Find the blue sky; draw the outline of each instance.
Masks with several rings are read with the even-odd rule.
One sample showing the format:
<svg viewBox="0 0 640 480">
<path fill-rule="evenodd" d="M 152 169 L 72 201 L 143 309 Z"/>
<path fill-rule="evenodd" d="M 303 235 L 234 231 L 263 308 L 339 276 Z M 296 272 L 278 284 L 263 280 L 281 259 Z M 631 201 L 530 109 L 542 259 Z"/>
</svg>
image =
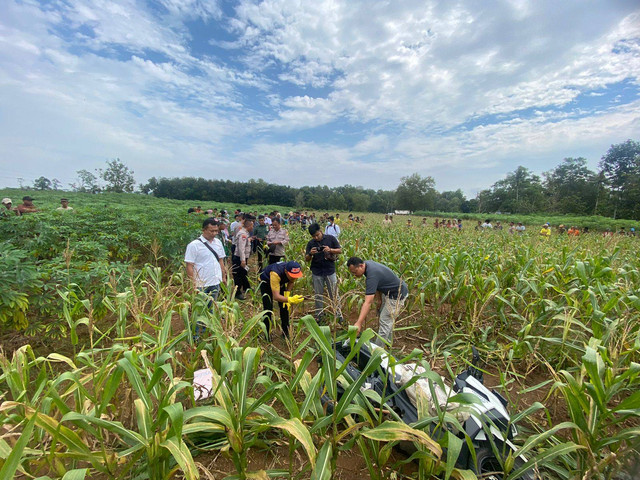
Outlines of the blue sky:
<svg viewBox="0 0 640 480">
<path fill-rule="evenodd" d="M 361 185 L 368 188 L 394 189 L 402 177 L 416 172 L 434 177 L 438 191 L 461 189 L 470 197 L 522 165 L 539 174 L 557 166 L 564 157 L 584 156 L 593 169 L 611 144 L 640 139 L 640 5 L 633 1 L 404 1 L 267 0 L 263 1 L 163 0 L 146 1 L 61 0 L 5 0 L 0 3 L 0 186 L 16 186 L 20 177 L 26 185 L 41 175 L 58 179 L 66 186 L 75 180 L 77 170 L 102 168 L 107 160 L 118 157 L 132 169 L 140 183 L 154 176 L 197 176 L 238 180 L 253 178 L 289 185 Z"/>
</svg>

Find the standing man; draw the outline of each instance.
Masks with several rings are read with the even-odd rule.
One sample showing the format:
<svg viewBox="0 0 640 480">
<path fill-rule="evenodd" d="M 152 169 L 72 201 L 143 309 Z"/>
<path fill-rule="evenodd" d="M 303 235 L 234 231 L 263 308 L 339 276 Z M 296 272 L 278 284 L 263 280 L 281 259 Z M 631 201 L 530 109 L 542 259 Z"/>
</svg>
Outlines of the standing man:
<svg viewBox="0 0 640 480">
<path fill-rule="evenodd" d="M 550 224 L 548 223 L 547 223 L 543 225 L 539 233 L 539 235 L 543 237 L 544 238 L 549 238 L 551 234 Z"/>
<path fill-rule="evenodd" d="M 61 206 L 57 208 L 57 211 L 73 211 L 73 208 L 69 206 L 69 201 L 67 198 L 63 198 L 59 201 L 61 201 Z"/>
<path fill-rule="evenodd" d="M 266 218 L 263 214 L 258 217 L 258 224 L 254 228 L 254 235 L 255 239 L 253 243 L 252 250 L 257 253 L 258 265 L 260 274 L 263 270 L 263 258 L 265 257 L 265 253 L 264 249 L 268 231 L 268 227 L 266 224 Z"/>
<path fill-rule="evenodd" d="M 374 298 L 379 300 L 379 322 L 378 339 L 374 342 L 382 347 L 385 343 L 391 343 L 393 336 L 393 330 L 395 321 L 403 307 L 408 294 L 407 284 L 393 273 L 391 269 L 379 263 L 370 260 L 364 261 L 357 257 L 350 257 L 347 263 L 348 268 L 351 274 L 358 278 L 364 275 L 366 279 L 365 300 L 355 324 L 359 331 L 362 331 L 365 320 L 373 304 Z"/>
<path fill-rule="evenodd" d="M 297 295 L 290 297 L 285 296 L 285 292 L 290 293 L 293 287 L 294 282 L 303 275 L 299 263 L 294 261 L 290 261 L 271 264 L 266 267 L 260 276 L 261 283 L 260 286 L 262 297 L 263 309 L 266 313 L 264 319 L 267 332 L 267 339 L 270 340 L 270 330 L 273 313 L 273 304 L 274 300 L 279 302 L 281 323 L 284 338 L 289 338 L 289 309 L 291 304 L 299 303 L 303 300 L 303 296 Z"/>
<path fill-rule="evenodd" d="M 243 224 L 245 217 L 243 213 L 237 212 L 235 215 L 235 219 L 229 227 L 229 235 L 230 233 L 232 243 L 231 248 L 232 255 L 235 254 L 235 250 L 236 246 L 235 237 L 238 230 Z"/>
<path fill-rule="evenodd" d="M 341 231 L 339 226 L 334 222 L 334 217 L 329 215 L 328 220 L 328 225 L 326 226 L 324 234 L 326 235 L 330 235 L 338 239 Z"/>
<path fill-rule="evenodd" d="M 219 223 L 212 218 L 208 218 L 203 221 L 202 228 L 202 235 L 197 239 L 188 244 L 185 255 L 185 259 L 187 274 L 195 288 L 211 296 L 213 300 L 217 299 L 220 289 L 220 283 L 225 282 L 227 275 L 226 269 L 224 263 L 225 254 L 223 246 L 217 236 L 219 232 Z"/>
<path fill-rule="evenodd" d="M 221 283 L 226 282 L 227 274 L 224 263 L 225 253 L 221 241 L 215 237 L 219 234 L 219 223 L 210 217 L 203 221 L 202 228 L 202 236 L 188 244 L 185 255 L 185 259 L 187 275 L 195 289 L 203 292 L 211 297 L 209 304 L 210 308 L 218 297 Z M 204 325 L 196 324 L 196 340 L 204 331 Z"/>
<path fill-rule="evenodd" d="M 329 297 L 331 301 L 335 306 L 336 317 L 342 322 L 342 316 L 339 305 L 337 301 L 337 281 L 335 263 L 338 255 L 342 253 L 341 247 L 336 237 L 327 234 L 323 234 L 319 225 L 315 223 L 310 226 L 308 230 L 313 239 L 308 242 L 306 247 L 305 260 L 311 262 L 310 266 L 312 273 L 312 282 L 314 291 L 315 309 L 315 316 L 318 323 L 321 323 L 324 316 L 324 297 L 325 285 Z"/>
<path fill-rule="evenodd" d="M 480 226 L 480 228 L 484 231 L 493 229 L 493 226 L 490 219 L 486 219 Z"/>
<path fill-rule="evenodd" d="M 2 204 L 4 208 L 1 208 L 0 213 L 0 217 L 11 217 L 20 215 L 16 208 L 12 208 L 12 200 L 9 198 L 5 198 L 2 200 Z"/>
<path fill-rule="evenodd" d="M 253 225 L 253 219 L 245 218 L 241 228 L 238 229 L 235 235 L 235 252 L 232 257 L 232 269 L 234 281 L 237 288 L 236 298 L 239 300 L 244 300 L 246 291 L 251 287 L 248 278 L 248 261 L 251 254 L 251 250 Z"/>
<path fill-rule="evenodd" d="M 33 204 L 33 199 L 29 196 L 24 196 L 22 200 L 24 200 L 22 204 L 17 206 L 17 212 L 21 215 L 25 214 L 26 213 L 31 213 L 38 212 L 38 210 Z"/>
<path fill-rule="evenodd" d="M 272 218 L 272 225 L 267 235 L 267 246 L 269 249 L 269 263 L 270 265 L 281 261 L 285 254 L 285 247 L 289 242 L 288 232 L 282 228 L 278 217 Z"/>
</svg>

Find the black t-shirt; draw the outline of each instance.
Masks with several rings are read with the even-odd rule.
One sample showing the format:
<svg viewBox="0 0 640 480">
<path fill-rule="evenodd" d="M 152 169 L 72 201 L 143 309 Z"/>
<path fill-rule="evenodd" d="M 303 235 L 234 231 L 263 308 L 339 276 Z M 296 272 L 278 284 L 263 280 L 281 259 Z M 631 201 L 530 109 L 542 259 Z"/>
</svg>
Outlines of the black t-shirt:
<svg viewBox="0 0 640 480">
<path fill-rule="evenodd" d="M 320 252 L 312 255 L 312 258 L 310 267 L 313 275 L 320 276 L 329 276 L 335 273 L 335 260 L 330 260 L 326 258 L 324 252 Z M 323 238 L 319 241 L 313 239 L 308 242 L 306 249 L 306 254 L 310 256 L 310 252 L 313 247 L 322 247 L 327 246 L 332 249 L 339 249 L 341 247 L 336 237 L 329 235 L 323 235 Z"/>
</svg>

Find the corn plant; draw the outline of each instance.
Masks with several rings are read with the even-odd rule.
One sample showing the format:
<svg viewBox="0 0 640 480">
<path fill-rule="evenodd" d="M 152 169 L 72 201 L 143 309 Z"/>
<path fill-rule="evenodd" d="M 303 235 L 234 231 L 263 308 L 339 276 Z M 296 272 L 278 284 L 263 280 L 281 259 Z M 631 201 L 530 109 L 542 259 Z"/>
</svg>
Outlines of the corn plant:
<svg viewBox="0 0 640 480">
<path fill-rule="evenodd" d="M 638 423 L 640 416 L 640 394 L 639 387 L 640 364 L 631 361 L 628 367 L 620 368 L 614 362 L 607 348 L 602 345 L 600 340 L 592 338 L 586 347 L 579 370 L 573 373 L 565 370 L 558 372 L 558 380 L 554 387 L 565 399 L 569 415 L 574 425 L 570 431 L 572 439 L 580 448 L 577 453 L 574 473 L 584 478 L 611 478 L 612 474 L 621 468 L 621 458 L 635 446 L 633 442 L 640 434 Z"/>
</svg>

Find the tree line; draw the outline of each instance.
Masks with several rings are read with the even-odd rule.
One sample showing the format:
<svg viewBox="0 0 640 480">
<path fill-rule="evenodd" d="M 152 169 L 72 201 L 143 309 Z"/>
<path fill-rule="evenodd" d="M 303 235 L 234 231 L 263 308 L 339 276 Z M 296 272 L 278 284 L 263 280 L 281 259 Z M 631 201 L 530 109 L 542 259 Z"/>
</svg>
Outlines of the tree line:
<svg viewBox="0 0 640 480">
<path fill-rule="evenodd" d="M 467 199 L 461 190 L 437 192 L 434 178 L 415 173 L 402 178 L 396 190 L 366 189 L 359 186 L 346 185 L 338 187 L 318 186 L 291 187 L 268 183 L 263 180 L 236 181 L 190 177 L 174 178 L 152 178 L 137 188 L 140 193 L 174 199 L 245 204 L 265 204 L 324 210 L 375 212 L 385 213 L 397 209 L 418 212 L 504 213 L 521 214 L 539 213 L 606 216 L 616 218 L 640 220 L 640 142 L 629 140 L 623 143 L 612 145 L 600 160 L 597 171 L 589 170 L 586 158 L 565 158 L 557 167 L 538 176 L 521 165 L 487 189 L 481 191 L 475 198 Z M 133 173 L 120 159 L 108 160 L 106 169 L 98 169 L 95 174 L 86 170 L 77 171 L 78 180 L 69 186 L 73 191 L 95 193 L 102 191 L 133 192 L 135 188 Z M 33 186 L 37 189 L 59 188 L 59 182 L 40 177 Z"/>
<path fill-rule="evenodd" d="M 386 213 L 395 209 L 432 212 L 491 213 L 499 212 L 519 214 L 542 213 L 584 215 L 599 215 L 617 218 L 640 219 L 640 142 L 628 140 L 623 143 L 612 145 L 602 157 L 597 171 L 589 170 L 586 158 L 566 158 L 555 168 L 542 174 L 542 178 L 521 165 L 472 199 L 467 199 L 461 190 L 437 192 L 433 178 L 415 173 L 402 178 L 396 190 L 375 190 L 349 185 L 337 187 L 319 186 L 308 186 L 297 188 L 268 183 L 261 179 L 244 182 L 187 177 L 179 178 L 151 178 L 146 185 L 140 185 L 141 192 L 161 197 L 189 200 L 203 200 L 249 204 L 275 204 L 323 210 L 348 210 Z"/>
</svg>

